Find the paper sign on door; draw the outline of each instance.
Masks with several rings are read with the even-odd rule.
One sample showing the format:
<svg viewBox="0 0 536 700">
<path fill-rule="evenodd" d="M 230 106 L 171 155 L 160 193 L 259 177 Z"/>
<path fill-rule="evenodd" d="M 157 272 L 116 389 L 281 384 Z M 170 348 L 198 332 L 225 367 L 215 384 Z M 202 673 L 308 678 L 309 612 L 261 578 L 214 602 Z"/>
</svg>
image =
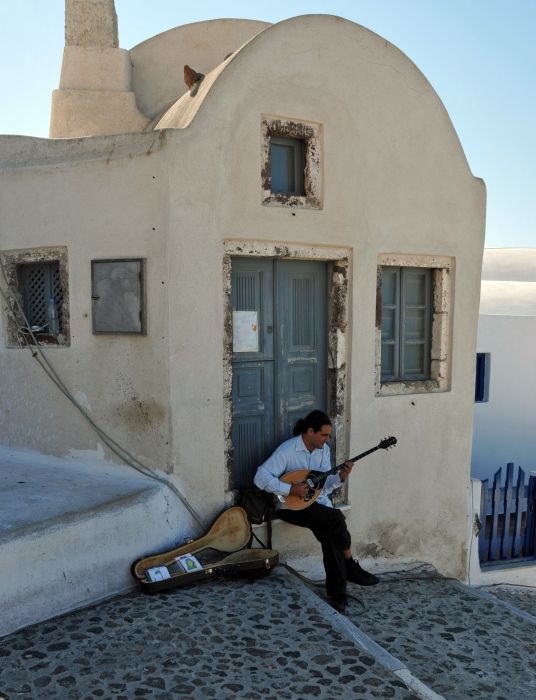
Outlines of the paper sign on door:
<svg viewBox="0 0 536 700">
<path fill-rule="evenodd" d="M 233 352 L 259 352 L 258 314 L 258 311 L 233 311 Z"/>
</svg>

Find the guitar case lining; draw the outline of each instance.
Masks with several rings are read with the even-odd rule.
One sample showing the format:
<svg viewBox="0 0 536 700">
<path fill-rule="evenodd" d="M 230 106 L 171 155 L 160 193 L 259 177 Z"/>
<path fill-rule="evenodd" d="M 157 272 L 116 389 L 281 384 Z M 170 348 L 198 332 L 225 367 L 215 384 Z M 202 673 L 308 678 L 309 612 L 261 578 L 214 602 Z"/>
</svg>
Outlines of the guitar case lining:
<svg viewBox="0 0 536 700">
<path fill-rule="evenodd" d="M 221 576 L 235 576 L 260 577 L 268 574 L 279 561 L 278 551 L 261 548 L 251 548 L 252 534 L 251 527 L 244 509 L 235 506 L 223 511 L 213 522 L 206 533 L 202 537 L 187 542 L 174 549 L 142 558 L 133 563 L 131 570 L 145 592 L 156 592 Z M 170 576 L 161 580 L 153 580 L 155 569 L 163 567 L 164 575 Z M 194 567 L 188 571 L 188 566 Z"/>
</svg>

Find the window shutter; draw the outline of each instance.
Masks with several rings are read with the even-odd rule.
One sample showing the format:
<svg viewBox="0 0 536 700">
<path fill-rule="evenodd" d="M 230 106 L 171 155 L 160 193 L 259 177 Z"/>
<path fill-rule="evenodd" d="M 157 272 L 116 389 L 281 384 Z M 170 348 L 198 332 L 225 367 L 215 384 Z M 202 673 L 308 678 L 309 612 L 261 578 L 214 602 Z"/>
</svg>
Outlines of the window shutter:
<svg viewBox="0 0 536 700">
<path fill-rule="evenodd" d="M 49 299 L 53 297 L 58 305 L 60 328 L 62 330 L 62 314 L 63 292 L 60 279 L 59 262 L 41 263 L 24 264 L 19 267 L 19 273 L 20 287 L 22 292 L 25 314 L 30 326 L 37 326 L 48 332 L 47 308 Z"/>
<path fill-rule="evenodd" d="M 381 288 L 382 300 L 381 343 L 381 381 L 390 381 L 398 377 L 399 372 L 400 320 L 400 268 L 392 268 L 384 267 L 382 271 L 382 284 Z"/>
<path fill-rule="evenodd" d="M 401 301 L 402 317 L 400 326 L 401 340 L 401 378 L 406 379 L 429 379 L 430 357 L 431 319 L 431 270 L 423 268 L 402 268 L 402 297 Z"/>
<path fill-rule="evenodd" d="M 304 181 L 305 157 L 304 142 L 298 139 L 295 139 L 272 136 L 270 141 L 271 185 L 271 191 L 275 193 L 292 194 L 300 196 L 304 196 Z"/>
<path fill-rule="evenodd" d="M 475 402 L 485 402 L 489 401 L 490 360 L 490 353 L 477 353 L 476 362 L 475 389 Z"/>
</svg>

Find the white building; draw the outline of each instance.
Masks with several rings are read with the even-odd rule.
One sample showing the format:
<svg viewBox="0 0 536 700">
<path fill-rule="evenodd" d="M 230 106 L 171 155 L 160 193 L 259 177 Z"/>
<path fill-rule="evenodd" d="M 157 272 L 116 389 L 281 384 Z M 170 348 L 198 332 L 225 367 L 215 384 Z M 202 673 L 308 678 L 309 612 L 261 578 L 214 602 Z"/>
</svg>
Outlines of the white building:
<svg viewBox="0 0 536 700">
<path fill-rule="evenodd" d="M 477 353 L 484 355 L 486 392 L 484 399 L 475 404 L 472 475 L 479 478 L 489 478 L 499 468 L 511 462 L 527 471 L 536 471 L 536 433 L 534 429 L 534 419 L 536 388 L 536 374 L 533 368 L 533 354 L 536 341 L 536 249 L 484 249 L 479 325 L 478 330 Z"/>
<path fill-rule="evenodd" d="M 472 174 L 449 116 L 435 91 L 413 63 L 393 45 L 364 28 L 338 17 L 315 15 L 294 18 L 274 25 L 243 20 L 216 20 L 173 29 L 127 51 L 117 48 L 117 26 L 112 0 L 67 0 L 66 45 L 59 91 L 54 92 L 50 140 L 13 136 L 0 137 L 0 249 L 13 316 L 3 308 L 1 358 L 3 388 L 0 398 L 3 443 L 60 456 L 76 451 L 118 462 L 102 437 L 51 383 L 19 341 L 25 322 L 14 307 L 17 299 L 31 316 L 51 292 L 61 304 L 61 333 L 50 338 L 45 327 L 38 337 L 69 392 L 103 431 L 138 461 L 172 482 L 205 521 L 230 502 L 233 488 L 247 482 L 260 459 L 287 435 L 294 420 L 314 407 L 324 408 L 335 420 L 337 463 L 378 443 L 387 434 L 399 438 L 395 451 L 374 454 L 354 472 L 347 495 L 347 518 L 360 554 L 411 557 L 429 561 L 447 575 L 466 577 L 474 363 L 485 214 L 485 186 Z M 315 545 L 307 534 L 282 524 L 276 527 L 274 545 L 283 552 L 305 552 Z M 192 534 L 191 517 L 178 500 L 173 515 L 180 520 L 178 536 Z M 186 89 L 181 77 L 184 63 L 206 76 Z M 34 293 L 30 283 L 39 268 L 48 282 Z"/>
</svg>

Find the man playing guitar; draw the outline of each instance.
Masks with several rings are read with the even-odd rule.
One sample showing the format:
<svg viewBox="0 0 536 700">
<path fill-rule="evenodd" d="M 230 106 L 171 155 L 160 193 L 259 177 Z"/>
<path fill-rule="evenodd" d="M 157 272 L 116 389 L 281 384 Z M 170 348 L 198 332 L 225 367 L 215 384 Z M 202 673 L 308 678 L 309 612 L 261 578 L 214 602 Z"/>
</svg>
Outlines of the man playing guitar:
<svg viewBox="0 0 536 700">
<path fill-rule="evenodd" d="M 318 473 L 331 471 L 329 442 L 332 430 L 331 420 L 325 413 L 315 410 L 296 423 L 293 431 L 294 437 L 281 444 L 275 451 L 257 470 L 254 481 L 257 487 L 285 499 L 286 506 L 282 505 L 278 511 L 278 517 L 285 522 L 310 529 L 321 545 L 326 576 L 326 591 L 332 606 L 338 611 L 344 613 L 347 606 L 346 589 L 347 581 L 366 586 L 377 584 L 380 580 L 374 575 L 365 571 L 353 557 L 351 549 L 351 536 L 347 528 L 345 518 L 341 511 L 334 508 L 328 496 L 337 487 L 349 477 L 353 467 L 353 461 L 346 462 L 338 468 L 338 473 L 328 475 L 322 489 L 315 492 L 303 479 L 304 470 L 313 470 Z M 293 481 L 292 472 L 301 472 L 300 478 Z"/>
</svg>

